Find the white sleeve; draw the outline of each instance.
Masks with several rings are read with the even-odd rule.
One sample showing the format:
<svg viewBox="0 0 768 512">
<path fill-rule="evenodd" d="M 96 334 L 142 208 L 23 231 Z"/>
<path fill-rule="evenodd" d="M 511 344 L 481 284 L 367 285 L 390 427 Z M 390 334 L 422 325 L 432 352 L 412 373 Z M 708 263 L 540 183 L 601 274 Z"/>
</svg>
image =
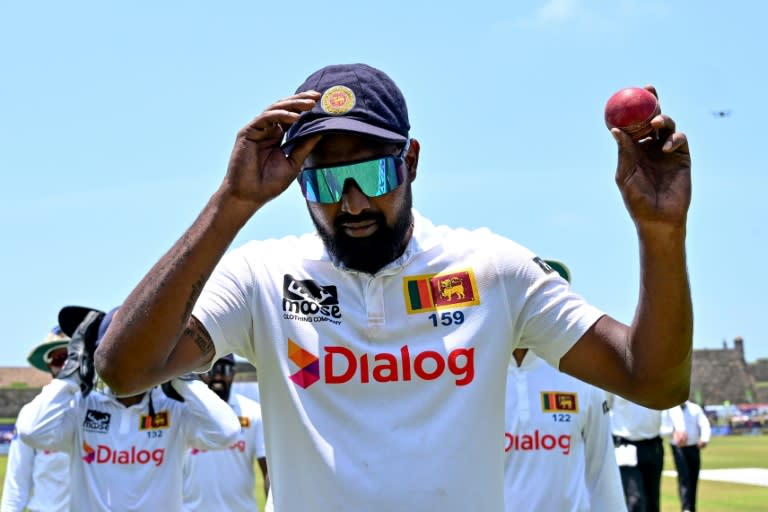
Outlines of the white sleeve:
<svg viewBox="0 0 768 512">
<path fill-rule="evenodd" d="M 711 426 L 709 421 L 703 409 L 699 408 L 698 413 L 698 424 L 700 431 L 700 441 L 706 443 L 710 443 L 711 433 Z"/>
<path fill-rule="evenodd" d="M 255 361 L 252 343 L 252 317 L 250 307 L 251 294 L 258 293 L 252 271 L 241 249 L 235 249 L 224 256 L 213 271 L 193 309 L 193 314 L 206 328 L 214 344 L 216 353 L 207 367 L 198 369 L 197 371 L 206 371 L 221 357 L 230 353 L 238 354 L 250 361 Z"/>
<path fill-rule="evenodd" d="M 588 406 L 587 421 L 584 432 L 585 454 L 585 480 L 590 496 L 590 510 L 594 512 L 614 512 L 627 510 L 619 469 L 615 458 L 607 400 L 603 391 L 591 386 L 590 400 Z"/>
<path fill-rule="evenodd" d="M 263 422 L 261 414 L 253 418 L 254 422 L 254 433 L 255 453 L 257 458 L 265 458 L 266 454 L 264 437 Z"/>
<path fill-rule="evenodd" d="M 187 447 L 201 449 L 220 449 L 228 447 L 236 441 L 241 429 L 239 420 L 230 406 L 222 400 L 201 381 L 186 381 L 178 379 L 174 379 L 171 384 L 184 399 L 183 426 Z"/>
<path fill-rule="evenodd" d="M 20 414 L 17 423 L 18 433 L 21 440 L 32 447 L 41 450 L 61 451 L 69 453 L 72 449 L 77 426 L 75 418 L 77 404 L 81 395 L 78 384 L 72 379 L 55 379 L 50 383 L 44 386 L 40 394 L 36 396 L 30 404 L 30 414 Z"/>
<path fill-rule="evenodd" d="M 662 410 L 661 420 L 660 435 L 664 437 L 668 437 L 672 435 L 674 431 L 674 426 L 672 420 L 670 416 L 670 410 Z"/>
<path fill-rule="evenodd" d="M 32 482 L 35 450 L 24 443 L 15 435 L 10 444 L 7 461 L 6 472 L 2 495 L 2 501 L 0 505 L 0 512 L 22 512 L 27 505 L 32 489 Z"/>
</svg>

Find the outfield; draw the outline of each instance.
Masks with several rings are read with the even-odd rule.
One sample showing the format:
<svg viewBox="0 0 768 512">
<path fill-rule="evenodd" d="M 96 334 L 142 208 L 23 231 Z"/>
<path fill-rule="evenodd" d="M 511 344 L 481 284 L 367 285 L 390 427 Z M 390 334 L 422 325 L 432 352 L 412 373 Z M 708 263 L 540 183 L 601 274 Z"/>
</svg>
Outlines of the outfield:
<svg viewBox="0 0 768 512">
<path fill-rule="evenodd" d="M 702 452 L 703 469 L 756 468 L 768 469 L 768 435 L 761 436 L 735 436 L 715 437 L 710 445 Z M 765 512 L 768 508 L 768 487 L 764 487 L 702 480 L 699 487 L 698 509 L 704 512 Z M 662 483 L 662 512 L 678 512 L 680 509 L 675 477 L 664 477 Z M 669 448 L 666 447 L 665 470 L 673 470 L 674 466 Z M 0 459 L 0 481 L 4 481 L 7 457 L 3 455 Z M 263 491 L 256 494 L 263 509 Z M 261 489 L 261 478 L 256 489 Z M 260 476 L 258 469 L 256 473 Z"/>
</svg>

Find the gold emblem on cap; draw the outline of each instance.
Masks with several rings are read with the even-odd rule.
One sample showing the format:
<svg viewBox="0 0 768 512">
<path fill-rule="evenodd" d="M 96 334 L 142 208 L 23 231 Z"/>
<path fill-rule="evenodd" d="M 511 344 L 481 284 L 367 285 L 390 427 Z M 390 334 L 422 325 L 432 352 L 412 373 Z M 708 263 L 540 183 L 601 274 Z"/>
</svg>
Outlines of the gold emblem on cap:
<svg viewBox="0 0 768 512">
<path fill-rule="evenodd" d="M 326 90 L 321 97 L 321 108 L 327 113 L 333 115 L 341 115 L 347 113 L 355 106 L 356 100 L 354 92 L 346 86 L 336 85 Z"/>
</svg>

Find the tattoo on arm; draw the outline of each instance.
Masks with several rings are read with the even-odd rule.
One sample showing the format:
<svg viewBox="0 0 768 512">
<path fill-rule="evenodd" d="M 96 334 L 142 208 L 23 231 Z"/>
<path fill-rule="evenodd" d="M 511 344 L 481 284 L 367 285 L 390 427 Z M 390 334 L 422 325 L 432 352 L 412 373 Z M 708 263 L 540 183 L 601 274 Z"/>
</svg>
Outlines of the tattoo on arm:
<svg viewBox="0 0 768 512">
<path fill-rule="evenodd" d="M 202 278 L 192 285 L 192 289 L 187 301 L 181 321 L 186 324 L 188 318 L 190 318 L 191 313 L 195 304 L 201 293 L 206 280 Z"/>
<path fill-rule="evenodd" d="M 203 355 L 207 355 L 213 353 L 215 349 L 211 338 L 207 330 L 195 317 L 191 317 L 190 321 L 185 329 L 184 334 L 192 338 L 193 341 Z"/>
</svg>

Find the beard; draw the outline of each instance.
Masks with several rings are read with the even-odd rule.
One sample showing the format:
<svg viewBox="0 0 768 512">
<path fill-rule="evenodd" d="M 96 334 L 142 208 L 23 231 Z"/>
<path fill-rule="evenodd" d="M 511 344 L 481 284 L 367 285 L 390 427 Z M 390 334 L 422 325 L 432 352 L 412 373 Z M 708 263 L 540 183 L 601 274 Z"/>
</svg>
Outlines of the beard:
<svg viewBox="0 0 768 512">
<path fill-rule="evenodd" d="M 398 211 L 393 227 L 387 226 L 385 216 L 379 212 L 364 212 L 359 215 L 340 214 L 334 221 L 334 235 L 325 229 L 310 211 L 310 215 L 320 237 L 329 253 L 348 268 L 370 274 L 374 274 L 386 265 L 399 257 L 407 244 L 407 240 L 413 221 L 411 209 L 412 205 L 412 196 L 410 186 L 405 193 L 403 208 Z M 344 231 L 342 224 L 349 222 L 369 221 L 374 220 L 378 229 L 371 235 L 361 238 L 350 237 Z"/>
<path fill-rule="evenodd" d="M 231 386 L 226 384 L 225 382 L 217 381 L 212 381 L 208 386 L 214 393 L 220 397 L 223 401 L 228 402 L 230 394 Z"/>
</svg>

